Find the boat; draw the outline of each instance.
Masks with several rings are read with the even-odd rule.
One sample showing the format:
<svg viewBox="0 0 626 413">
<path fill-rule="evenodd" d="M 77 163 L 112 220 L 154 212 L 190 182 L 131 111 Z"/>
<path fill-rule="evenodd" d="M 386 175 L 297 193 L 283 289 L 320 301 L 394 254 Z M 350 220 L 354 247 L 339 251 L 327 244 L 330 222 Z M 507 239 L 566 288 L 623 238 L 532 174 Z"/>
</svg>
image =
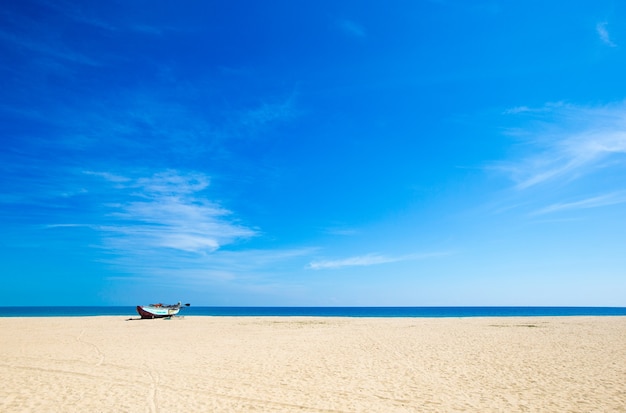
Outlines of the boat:
<svg viewBox="0 0 626 413">
<path fill-rule="evenodd" d="M 143 306 L 138 305 L 136 309 L 138 313 L 142 319 L 167 318 L 174 316 L 178 314 L 182 306 L 181 302 L 176 303 L 178 304 L 168 305 L 159 303 L 155 304 L 151 304 Z M 185 306 L 191 306 L 188 302 Z"/>
</svg>

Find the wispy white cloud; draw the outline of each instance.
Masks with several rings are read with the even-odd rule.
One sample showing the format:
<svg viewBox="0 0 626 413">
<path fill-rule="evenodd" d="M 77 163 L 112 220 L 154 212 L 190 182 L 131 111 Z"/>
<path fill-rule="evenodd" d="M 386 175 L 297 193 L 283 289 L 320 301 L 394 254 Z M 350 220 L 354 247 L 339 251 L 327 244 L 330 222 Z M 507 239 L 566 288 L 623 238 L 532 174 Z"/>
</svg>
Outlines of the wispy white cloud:
<svg viewBox="0 0 626 413">
<path fill-rule="evenodd" d="M 526 144 L 535 152 L 519 160 L 495 165 L 496 168 L 508 173 L 515 182 L 518 189 L 525 189 L 556 180 L 568 181 L 591 173 L 609 160 L 613 160 L 618 165 L 625 165 L 626 158 L 622 155 L 626 154 L 626 104 L 620 103 L 615 105 L 596 107 L 581 107 L 570 105 L 549 105 L 536 111 L 518 111 L 525 115 L 536 116 L 534 125 L 524 129 L 523 137 L 527 138 Z"/>
<path fill-rule="evenodd" d="M 507 109 L 502 113 L 507 115 L 526 114 L 539 114 L 553 111 L 565 105 L 564 102 L 552 102 L 540 107 L 531 107 L 523 105 Z"/>
<path fill-rule="evenodd" d="M 606 22 L 601 22 L 596 25 L 596 30 L 602 42 L 611 47 L 617 47 L 617 46 L 611 39 L 608 31 L 607 28 L 608 23 Z"/>
<path fill-rule="evenodd" d="M 568 210 L 574 210 L 594 208 L 602 207 L 626 203 L 626 192 L 616 192 L 602 195 L 571 202 L 560 203 L 556 203 L 535 211 L 530 215 L 542 215 L 557 212 Z"/>
<path fill-rule="evenodd" d="M 76 228 L 87 227 L 91 227 L 91 226 L 83 224 L 49 224 L 44 226 L 44 228 L 50 229 L 61 228 Z"/>
<path fill-rule="evenodd" d="M 399 259 L 375 254 L 367 254 L 369 255 L 351 257 L 337 260 L 324 260 L 314 261 L 309 264 L 308 268 L 316 270 L 325 269 L 335 269 L 344 267 L 361 266 L 369 266 L 399 261 L 397 260 Z"/>
<path fill-rule="evenodd" d="M 392 263 L 404 261 L 417 260 L 446 255 L 450 253 L 423 253 L 421 254 L 412 254 L 397 256 L 389 256 L 378 254 L 369 254 L 333 260 L 319 260 L 309 263 L 308 268 L 314 270 L 337 269 L 346 267 L 365 266 L 369 266 Z"/>
<path fill-rule="evenodd" d="M 139 250 L 164 248 L 200 254 L 210 253 L 225 245 L 257 235 L 257 231 L 238 224 L 231 217 L 231 212 L 206 198 L 202 193 L 209 185 L 209 177 L 198 173 L 182 173 L 173 169 L 146 177 L 121 179 L 118 175 L 88 172 L 88 174 L 99 176 L 114 184 L 114 190 L 124 195 L 122 200 L 105 204 L 108 218 L 107 223 L 98 227 L 105 240 L 105 247 L 117 253 L 132 254 Z"/>
</svg>

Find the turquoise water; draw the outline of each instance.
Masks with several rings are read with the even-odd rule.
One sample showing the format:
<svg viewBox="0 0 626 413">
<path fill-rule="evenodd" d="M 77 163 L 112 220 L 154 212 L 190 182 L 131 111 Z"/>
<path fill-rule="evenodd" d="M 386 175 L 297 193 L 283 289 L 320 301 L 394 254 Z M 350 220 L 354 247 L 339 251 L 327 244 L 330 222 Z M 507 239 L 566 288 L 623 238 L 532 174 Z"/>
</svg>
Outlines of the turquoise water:
<svg viewBox="0 0 626 413">
<path fill-rule="evenodd" d="M 199 307 L 193 306 L 181 309 L 180 315 L 195 316 L 305 316 L 328 317 L 467 317 L 560 316 L 626 316 L 626 307 Z M 137 314 L 134 306 L 82 307 L 76 306 L 36 307 L 19 306 L 15 307 L 0 307 L 0 317 L 44 317 L 65 316 L 69 317 L 82 316 L 133 316 Z"/>
</svg>

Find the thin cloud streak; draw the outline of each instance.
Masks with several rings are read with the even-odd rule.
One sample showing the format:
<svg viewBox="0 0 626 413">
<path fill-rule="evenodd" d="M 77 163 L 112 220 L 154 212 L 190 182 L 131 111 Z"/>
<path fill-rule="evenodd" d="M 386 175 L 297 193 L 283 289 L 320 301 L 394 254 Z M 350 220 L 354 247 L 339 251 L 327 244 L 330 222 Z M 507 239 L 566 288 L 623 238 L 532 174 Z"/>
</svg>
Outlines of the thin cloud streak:
<svg viewBox="0 0 626 413">
<path fill-rule="evenodd" d="M 446 255 L 450 255 L 447 253 L 424 253 L 422 254 L 412 254 L 400 256 L 387 256 L 376 254 L 370 254 L 335 260 L 320 260 L 309 263 L 308 269 L 316 270 L 339 269 L 346 267 L 364 266 L 368 266 L 392 263 L 413 260 L 417 260 Z"/>
<path fill-rule="evenodd" d="M 311 262 L 308 267 L 308 268 L 316 270 L 325 269 L 335 269 L 344 267 L 363 266 L 370 266 L 398 261 L 398 259 L 372 254 L 369 255 L 352 257 L 338 260 L 324 260 Z"/>
<path fill-rule="evenodd" d="M 531 215 L 542 215 L 557 212 L 568 210 L 574 210 L 596 208 L 626 203 L 626 193 L 622 192 L 617 192 L 589 198 L 573 202 L 563 203 L 557 203 L 533 212 Z"/>
<path fill-rule="evenodd" d="M 524 158 L 519 161 L 499 164 L 495 168 L 508 173 L 516 183 L 516 189 L 524 190 L 551 181 L 562 180 L 566 181 L 590 174 L 604 161 L 615 158 L 621 165 L 623 161 L 615 157 L 626 153 L 626 104 L 622 104 L 596 108 L 579 107 L 567 105 L 546 106 L 546 110 L 538 111 L 544 119 L 539 130 L 527 130 L 526 134 L 531 135 L 530 145 L 537 147 L 537 154 Z"/>
</svg>

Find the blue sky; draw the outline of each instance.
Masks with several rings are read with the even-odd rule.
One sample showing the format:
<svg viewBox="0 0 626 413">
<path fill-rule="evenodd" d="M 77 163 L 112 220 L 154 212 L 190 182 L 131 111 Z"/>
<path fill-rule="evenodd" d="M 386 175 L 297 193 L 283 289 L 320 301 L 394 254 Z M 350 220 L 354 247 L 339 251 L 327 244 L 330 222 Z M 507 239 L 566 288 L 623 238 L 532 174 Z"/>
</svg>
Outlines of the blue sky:
<svg viewBox="0 0 626 413">
<path fill-rule="evenodd" d="M 290 1 L 135 1 L 91 2 L 26 0 L 5 5 L 0 12 L 0 168 L 1 276 L 0 305 L 129 305 L 158 301 L 186 301 L 197 305 L 344 306 L 532 305 L 626 306 L 626 3 L 620 1 L 570 2 L 521 1 Z"/>
</svg>

